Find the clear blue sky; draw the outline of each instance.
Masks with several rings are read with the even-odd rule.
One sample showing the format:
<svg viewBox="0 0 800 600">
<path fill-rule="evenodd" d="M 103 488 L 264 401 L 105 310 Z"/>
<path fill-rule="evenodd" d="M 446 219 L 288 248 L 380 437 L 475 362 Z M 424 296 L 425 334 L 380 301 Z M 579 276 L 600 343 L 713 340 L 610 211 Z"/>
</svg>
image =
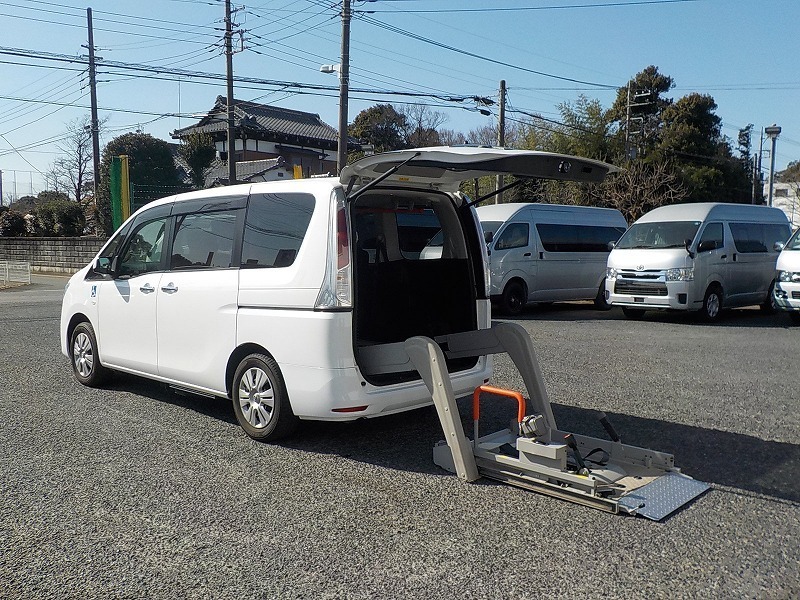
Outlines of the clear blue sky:
<svg viewBox="0 0 800 600">
<path fill-rule="evenodd" d="M 558 119 L 557 105 L 584 94 L 610 107 L 618 88 L 651 63 L 675 80 L 673 99 L 696 91 L 714 96 L 725 134 L 735 141 L 739 129 L 751 122 L 755 127 L 754 147 L 761 128 L 776 123 L 784 129 L 777 143 L 776 169 L 800 158 L 800 70 L 797 59 L 800 0 L 381 0 L 355 3 L 351 35 L 351 88 L 432 95 L 497 97 L 499 80 L 507 80 L 510 118 L 524 118 L 516 109 Z M 87 53 L 86 7 L 92 7 L 97 55 L 108 61 L 162 66 L 223 75 L 226 61 L 220 49 L 224 12 L 222 0 L 140 0 L 133 2 L 98 0 L 85 4 L 72 0 L 0 0 L 2 27 L 0 63 L 0 166 L 3 173 L 3 196 L 37 193 L 44 188 L 43 175 L 60 153 L 56 145 L 70 122 L 89 113 L 88 77 L 81 65 L 10 55 L 8 48 L 76 57 Z M 320 64 L 339 63 L 341 23 L 336 2 L 323 0 L 251 0 L 234 18 L 245 32 L 245 50 L 234 57 L 235 76 L 336 87 L 336 76 L 319 73 Z M 226 95 L 224 81 L 208 81 L 105 68 L 98 71 L 100 119 L 107 119 L 101 146 L 117 135 L 138 129 L 171 142 L 170 131 L 196 121 L 188 116 L 210 110 L 217 95 Z M 338 94 L 335 90 L 300 93 L 295 89 L 271 89 L 259 84 L 236 84 L 235 97 L 317 113 L 329 124 L 337 126 Z M 464 132 L 497 120 L 477 113 L 474 102 L 454 102 L 425 97 L 416 99 L 447 115 L 446 128 Z M 351 94 L 349 121 L 361 110 L 379 102 L 399 103 L 410 98 L 369 92 Z"/>
</svg>

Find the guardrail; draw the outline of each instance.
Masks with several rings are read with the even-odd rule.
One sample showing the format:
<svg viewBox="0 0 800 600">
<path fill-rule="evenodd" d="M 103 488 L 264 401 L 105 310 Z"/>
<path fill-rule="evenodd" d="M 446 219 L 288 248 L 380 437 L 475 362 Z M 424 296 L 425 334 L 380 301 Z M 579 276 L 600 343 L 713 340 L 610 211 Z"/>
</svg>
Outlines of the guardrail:
<svg viewBox="0 0 800 600">
<path fill-rule="evenodd" d="M 31 271 L 29 262 L 11 261 L 0 261 L 0 285 L 12 283 L 16 283 L 31 284 Z"/>
</svg>

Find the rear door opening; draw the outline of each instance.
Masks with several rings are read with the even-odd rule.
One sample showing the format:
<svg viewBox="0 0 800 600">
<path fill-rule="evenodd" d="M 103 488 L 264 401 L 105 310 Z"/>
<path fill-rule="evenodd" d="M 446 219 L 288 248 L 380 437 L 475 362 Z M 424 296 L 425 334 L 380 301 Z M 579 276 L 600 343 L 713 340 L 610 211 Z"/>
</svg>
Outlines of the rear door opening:
<svg viewBox="0 0 800 600">
<path fill-rule="evenodd" d="M 354 284 L 354 327 L 356 358 L 364 348 L 380 344 L 400 343 L 413 336 L 435 337 L 452 333 L 478 329 L 476 302 L 484 286 L 482 281 L 476 286 L 474 260 L 481 261 L 480 253 L 474 257 L 466 238 L 478 236 L 473 228 L 465 229 L 456 207 L 450 196 L 444 193 L 380 188 L 361 195 L 350 205 L 353 240 Z M 402 373 L 378 374 L 364 373 L 371 384 L 382 385 L 419 378 L 415 370 Z M 437 258 L 422 252 L 436 235 L 442 237 L 442 252 Z M 450 372 L 472 368 L 478 359 L 468 358 L 448 362 Z"/>
</svg>

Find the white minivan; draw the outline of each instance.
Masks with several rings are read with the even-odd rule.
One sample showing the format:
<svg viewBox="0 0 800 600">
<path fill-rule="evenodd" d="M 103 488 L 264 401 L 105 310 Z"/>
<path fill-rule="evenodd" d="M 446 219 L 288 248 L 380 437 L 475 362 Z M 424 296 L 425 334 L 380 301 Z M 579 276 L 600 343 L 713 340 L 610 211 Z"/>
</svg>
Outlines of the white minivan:
<svg viewBox="0 0 800 600">
<path fill-rule="evenodd" d="M 598 182 L 613 168 L 605 163 L 563 155 L 492 148 L 440 148 L 401 151 L 366 157 L 344 168 L 340 178 L 329 177 L 269 182 L 210 189 L 164 198 L 144 206 L 127 220 L 92 261 L 68 281 L 62 306 L 60 332 L 62 352 L 69 357 L 78 382 L 97 387 L 111 370 L 132 373 L 200 394 L 231 398 L 237 419 L 246 433 L 257 440 L 274 440 L 291 433 L 298 419 L 345 420 L 386 415 L 430 404 L 431 396 L 417 372 L 381 365 L 382 350 L 413 336 L 438 336 L 490 327 L 490 306 L 486 276 L 486 250 L 474 209 L 459 191 L 460 181 L 492 174 Z M 491 364 L 485 356 L 447 359 L 454 393 L 465 394 L 489 380 Z M 419 260 L 424 245 L 437 230 L 443 231 L 444 245 L 440 258 Z"/>
<path fill-rule="evenodd" d="M 776 267 L 777 271 L 775 287 L 775 300 L 777 307 L 783 311 L 787 311 L 794 324 L 800 324 L 800 228 L 791 237 L 783 247 L 777 261 Z"/>
<path fill-rule="evenodd" d="M 593 300 L 598 308 L 608 308 L 605 297 L 605 274 L 610 242 L 616 242 L 628 226 L 621 212 L 615 209 L 584 206 L 530 203 L 507 203 L 477 207 L 477 214 L 489 245 L 490 279 L 490 295 L 504 314 L 518 315 L 528 303 L 581 300 Z"/>
<path fill-rule="evenodd" d="M 790 227 L 787 217 L 780 209 L 765 206 L 727 203 L 696 203 L 664 206 L 652 210 L 636 221 L 623 235 L 610 253 L 608 260 L 606 286 L 609 302 L 615 306 L 620 305 L 628 318 L 638 318 L 650 309 L 697 310 L 705 320 L 717 320 L 722 308 L 761 305 L 767 312 L 774 308 L 775 265 L 778 254 L 774 244 L 784 242 L 789 237 Z"/>
</svg>

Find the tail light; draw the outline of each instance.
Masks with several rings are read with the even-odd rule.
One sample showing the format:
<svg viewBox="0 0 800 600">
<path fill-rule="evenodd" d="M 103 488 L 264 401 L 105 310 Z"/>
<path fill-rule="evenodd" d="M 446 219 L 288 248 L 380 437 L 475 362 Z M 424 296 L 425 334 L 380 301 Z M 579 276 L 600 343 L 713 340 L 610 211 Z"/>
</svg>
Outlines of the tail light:
<svg viewBox="0 0 800 600">
<path fill-rule="evenodd" d="M 347 216 L 347 206 L 344 194 L 338 188 L 331 199 L 331 214 L 329 226 L 329 235 L 328 258 L 326 265 L 325 279 L 317 299 L 315 310 L 326 310 L 348 308 L 352 308 L 352 285 L 349 220 Z"/>
</svg>

